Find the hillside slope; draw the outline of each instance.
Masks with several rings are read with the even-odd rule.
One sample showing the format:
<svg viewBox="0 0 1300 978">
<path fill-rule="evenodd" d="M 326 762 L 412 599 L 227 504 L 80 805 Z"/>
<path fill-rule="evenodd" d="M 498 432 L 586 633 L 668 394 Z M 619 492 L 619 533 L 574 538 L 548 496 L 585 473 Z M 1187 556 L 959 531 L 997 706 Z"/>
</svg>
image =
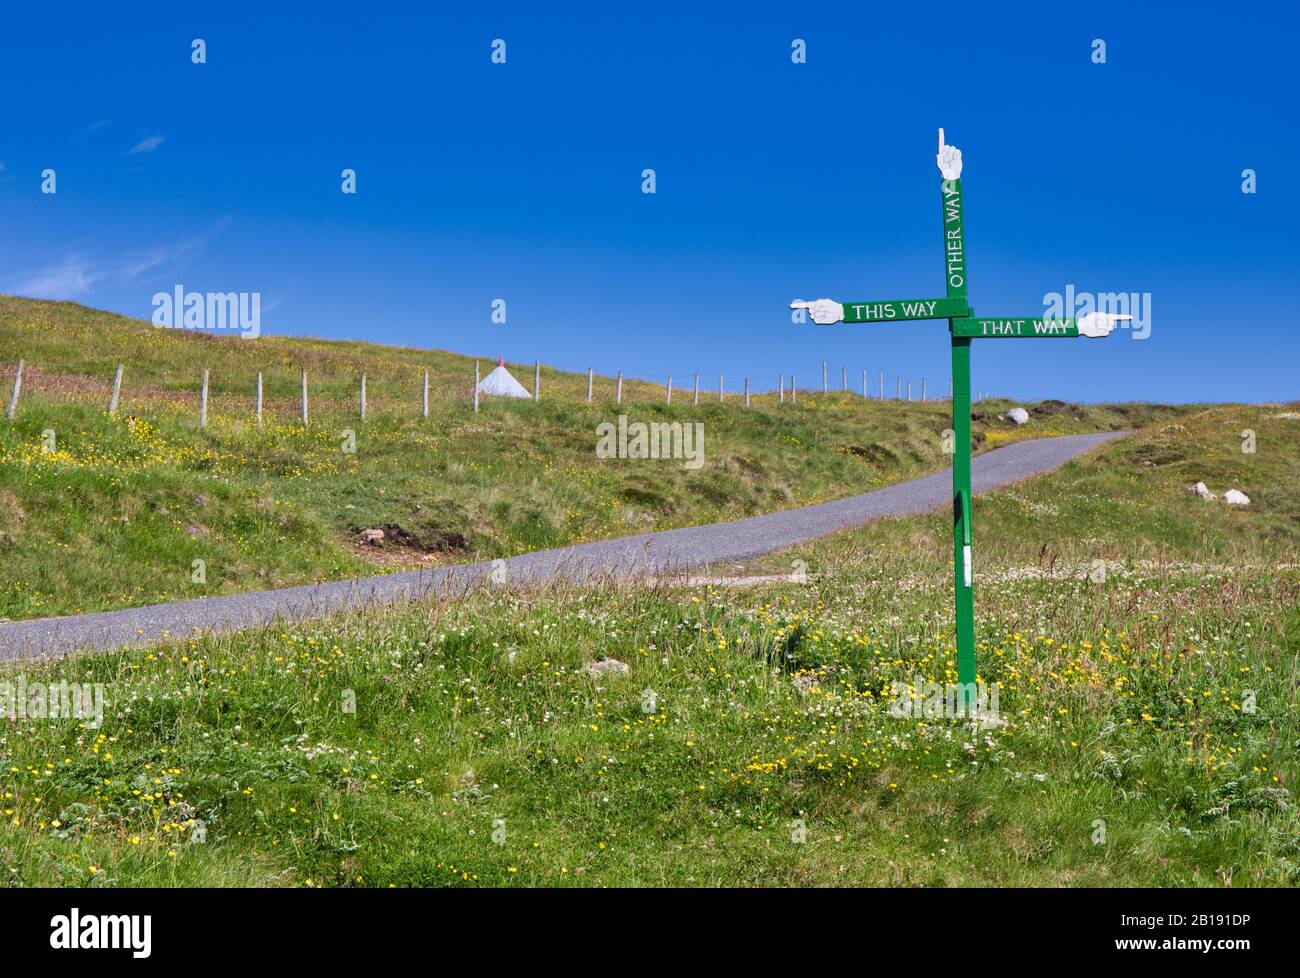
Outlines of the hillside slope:
<svg viewBox="0 0 1300 978">
<path fill-rule="evenodd" d="M 68 303 L 0 297 L 0 394 L 7 399 L 17 358 L 26 361 L 17 419 L 0 427 L 0 617 L 17 618 L 103 609 L 519 553 L 531 549 L 768 512 L 860 492 L 946 466 L 942 433 L 950 426 L 948 404 L 865 400 L 853 394 L 801 391 L 797 405 L 758 393 L 746 409 L 739 394 L 701 399 L 698 407 L 679 389 L 668 407 L 663 386 L 628 380 L 616 405 L 612 378 L 596 378 L 594 404 L 586 404 L 586 376 L 543 368 L 541 402 L 485 400 L 476 416 L 468 402 L 474 360 L 453 354 L 363 343 L 266 336 L 252 341 L 173 330 Z M 1142 405 L 1030 405 L 1033 421 L 1021 429 L 999 418 L 1010 402 L 986 401 L 976 406 L 972 440 L 981 448 L 1018 438 L 1134 427 L 1175 417 L 1186 410 Z M 596 427 L 622 415 L 632 422 L 702 422 L 705 458 L 698 469 L 676 460 L 599 459 Z M 310 376 L 310 424 L 298 423 L 299 370 Z M 208 427 L 197 425 L 202 369 L 211 372 Z M 105 411 L 116 364 L 126 365 L 117 415 Z M 255 424 L 255 377 L 264 374 L 265 423 Z M 358 377 L 367 376 L 368 414 L 363 425 L 357 411 Z M 430 417 L 420 415 L 423 370 L 430 370 Z M 366 529 L 384 530 L 383 546 L 361 544 Z M 517 377 L 531 384 L 531 367 L 514 366 Z"/>
</svg>

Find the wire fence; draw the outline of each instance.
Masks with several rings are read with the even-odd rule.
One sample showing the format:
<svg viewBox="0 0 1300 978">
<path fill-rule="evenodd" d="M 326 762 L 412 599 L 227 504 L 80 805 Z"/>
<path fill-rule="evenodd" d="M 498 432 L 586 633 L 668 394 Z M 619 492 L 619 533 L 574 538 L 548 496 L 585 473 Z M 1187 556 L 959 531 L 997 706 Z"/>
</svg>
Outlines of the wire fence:
<svg viewBox="0 0 1300 978">
<path fill-rule="evenodd" d="M 192 407 L 201 426 L 215 410 L 310 423 L 312 415 L 354 414 L 362 420 L 375 412 L 426 416 L 452 402 L 478 412 L 481 402 L 496 395 L 480 394 L 480 383 L 497 364 L 479 360 L 463 371 L 441 365 L 420 369 L 366 367 L 351 373 L 315 372 L 278 365 L 260 372 L 202 367 L 187 369 L 148 367 L 136 373 L 129 362 L 107 369 L 103 363 L 62 362 L 49 364 L 21 359 L 0 364 L 0 386 L 6 418 L 14 419 L 25 404 L 67 401 L 102 405 L 109 413 L 145 411 L 151 406 Z M 777 372 L 774 385 L 761 388 L 743 375 L 729 382 L 725 370 L 715 375 L 693 372 L 684 378 L 668 376 L 662 384 L 625 375 L 602 376 L 589 369 L 585 375 L 545 368 L 537 361 L 531 364 L 502 364 L 524 387 L 531 400 L 555 399 L 565 402 L 629 404 L 655 402 L 675 407 L 719 403 L 748 407 L 806 403 L 833 396 L 864 400 L 930 403 L 950 401 L 951 389 L 935 392 L 926 377 L 913 380 L 879 371 L 839 369 L 835 378 L 824 362 L 815 386 L 800 386 L 798 374 Z"/>
</svg>

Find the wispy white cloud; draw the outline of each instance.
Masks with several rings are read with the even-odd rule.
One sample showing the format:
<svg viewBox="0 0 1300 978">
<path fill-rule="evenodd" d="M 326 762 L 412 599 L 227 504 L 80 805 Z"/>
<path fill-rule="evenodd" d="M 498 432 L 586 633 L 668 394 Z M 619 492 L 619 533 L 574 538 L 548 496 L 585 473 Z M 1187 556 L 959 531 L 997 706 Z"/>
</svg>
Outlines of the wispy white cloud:
<svg viewBox="0 0 1300 978">
<path fill-rule="evenodd" d="M 58 264 L 38 272 L 15 287 L 16 293 L 37 298 L 62 299 L 74 298 L 89 292 L 97 281 L 105 277 L 104 270 L 96 267 L 94 262 L 85 256 L 74 252 Z"/>
<path fill-rule="evenodd" d="M 233 219 L 226 214 L 196 235 L 139 253 L 113 259 L 97 259 L 80 252 L 72 252 L 56 264 L 37 271 L 17 280 L 10 290 L 16 294 L 49 299 L 75 299 L 86 295 L 102 282 L 125 283 L 154 281 L 176 274 L 192 259 L 201 254 L 212 240 L 231 226 Z"/>
<path fill-rule="evenodd" d="M 127 151 L 127 155 L 131 155 L 154 151 L 164 142 L 165 137 L 156 134 L 145 139 Z"/>
<path fill-rule="evenodd" d="M 198 255 L 205 249 L 211 240 L 228 229 L 234 221 L 229 215 L 223 215 L 211 225 L 192 237 L 155 248 L 149 251 L 123 260 L 120 266 L 121 278 L 128 281 L 156 279 L 160 275 L 169 275 L 183 266 L 189 259 Z M 148 273 L 159 273 L 152 276 Z"/>
<path fill-rule="evenodd" d="M 285 289 L 277 295 L 261 304 L 261 312 L 266 313 L 280 306 L 296 291 L 297 279 L 293 278 Z"/>
</svg>

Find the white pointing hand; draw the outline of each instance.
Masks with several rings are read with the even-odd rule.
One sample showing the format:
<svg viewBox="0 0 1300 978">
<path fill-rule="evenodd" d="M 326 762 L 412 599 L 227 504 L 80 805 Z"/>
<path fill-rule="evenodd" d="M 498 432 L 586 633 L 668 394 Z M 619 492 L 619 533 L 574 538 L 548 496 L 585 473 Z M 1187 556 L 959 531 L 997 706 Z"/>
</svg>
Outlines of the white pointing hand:
<svg viewBox="0 0 1300 978">
<path fill-rule="evenodd" d="M 1092 312 L 1078 318 L 1076 323 L 1080 336 L 1092 338 L 1104 337 L 1110 333 L 1118 322 L 1132 319 L 1132 315 L 1101 312 Z"/>
<path fill-rule="evenodd" d="M 955 180 L 960 179 L 962 170 L 962 153 L 957 147 L 945 144 L 943 127 L 938 129 L 938 150 L 936 158 L 937 165 L 942 175 L 945 180 Z"/>
<path fill-rule="evenodd" d="M 790 309 L 805 309 L 814 323 L 818 325 L 831 325 L 842 321 L 844 317 L 843 304 L 830 299 L 819 299 L 815 301 L 796 300 L 790 303 Z"/>
</svg>

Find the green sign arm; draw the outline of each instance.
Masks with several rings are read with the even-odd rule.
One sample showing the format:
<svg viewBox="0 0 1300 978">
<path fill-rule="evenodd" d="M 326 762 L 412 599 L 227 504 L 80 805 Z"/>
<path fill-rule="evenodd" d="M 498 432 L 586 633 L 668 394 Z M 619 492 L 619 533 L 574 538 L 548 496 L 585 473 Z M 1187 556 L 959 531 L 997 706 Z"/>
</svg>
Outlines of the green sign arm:
<svg viewBox="0 0 1300 978">
<path fill-rule="evenodd" d="M 948 297 L 966 299 L 967 293 L 967 274 L 964 241 L 962 184 L 960 178 L 943 180 L 942 186 L 945 274 L 945 279 Z"/>
<path fill-rule="evenodd" d="M 810 319 L 817 325 L 831 325 L 842 322 L 850 324 L 932 319 L 947 319 L 968 317 L 971 312 L 963 298 L 929 298 L 931 299 L 879 300 L 841 303 L 830 299 L 821 299 L 813 301 L 796 300 L 790 303 L 790 308 L 806 310 Z"/>
<path fill-rule="evenodd" d="M 1061 319 L 1048 319 L 1024 317 L 981 317 L 977 318 L 957 318 L 952 321 L 953 336 L 976 338 L 1066 338 L 1079 336 L 1078 326 L 1073 318 Z"/>
<path fill-rule="evenodd" d="M 860 323 L 931 319 L 945 319 L 965 317 L 971 313 L 964 299 L 934 298 L 930 299 L 890 300 L 843 303 L 844 323 Z"/>
<path fill-rule="evenodd" d="M 1129 316 L 1104 313 L 1091 313 L 1077 319 L 1072 317 L 1055 319 L 1038 317 L 978 317 L 956 318 L 952 320 L 952 332 L 954 337 L 984 338 L 1070 338 L 1082 336 L 1096 338 L 1108 335 L 1118 322 L 1133 318 Z"/>
</svg>

